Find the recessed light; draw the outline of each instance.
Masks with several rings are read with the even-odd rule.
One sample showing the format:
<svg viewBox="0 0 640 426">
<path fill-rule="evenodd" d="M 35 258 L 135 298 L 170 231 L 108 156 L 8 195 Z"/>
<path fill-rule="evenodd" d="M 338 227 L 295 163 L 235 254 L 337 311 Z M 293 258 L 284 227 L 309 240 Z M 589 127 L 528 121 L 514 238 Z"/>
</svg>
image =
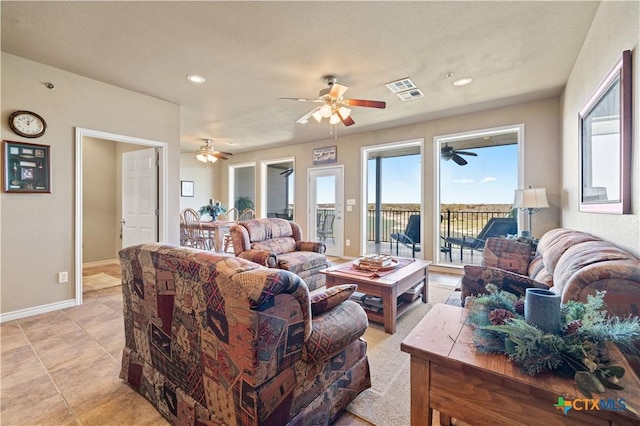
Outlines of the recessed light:
<svg viewBox="0 0 640 426">
<path fill-rule="evenodd" d="M 200 84 L 205 82 L 206 80 L 205 78 L 199 75 L 192 74 L 188 74 L 190 75 L 187 75 L 187 79 L 191 82 Z"/>
<path fill-rule="evenodd" d="M 229 141 L 224 143 L 228 144 L 226 145 L 237 145 L 237 143 L 235 142 Z"/>
<path fill-rule="evenodd" d="M 456 79 L 453 83 L 454 86 L 464 86 L 469 84 L 473 81 L 472 78 L 467 77 L 465 78 L 461 78 L 457 80 Z"/>
</svg>

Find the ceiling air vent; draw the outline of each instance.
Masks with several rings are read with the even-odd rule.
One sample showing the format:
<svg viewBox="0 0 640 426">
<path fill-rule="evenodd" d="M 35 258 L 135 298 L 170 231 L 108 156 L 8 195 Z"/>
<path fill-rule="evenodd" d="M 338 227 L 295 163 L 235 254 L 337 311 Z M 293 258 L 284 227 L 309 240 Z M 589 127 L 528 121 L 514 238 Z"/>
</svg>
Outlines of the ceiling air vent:
<svg viewBox="0 0 640 426">
<path fill-rule="evenodd" d="M 395 94 L 408 90 L 417 88 L 417 86 L 413 83 L 411 79 L 407 77 L 396 81 L 391 82 L 386 84 L 386 86 L 391 92 Z"/>
<path fill-rule="evenodd" d="M 406 101 L 415 99 L 423 97 L 424 95 L 420 90 L 420 89 L 415 88 L 417 89 L 408 90 L 403 92 L 397 93 L 397 95 L 402 101 Z"/>
</svg>

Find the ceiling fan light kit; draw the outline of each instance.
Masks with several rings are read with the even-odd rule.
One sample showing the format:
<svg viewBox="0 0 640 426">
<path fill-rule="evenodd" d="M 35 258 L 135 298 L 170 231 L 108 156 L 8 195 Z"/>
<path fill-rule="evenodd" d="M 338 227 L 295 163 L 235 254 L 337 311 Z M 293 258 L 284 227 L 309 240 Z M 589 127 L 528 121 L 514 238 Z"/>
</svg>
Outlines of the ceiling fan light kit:
<svg viewBox="0 0 640 426">
<path fill-rule="evenodd" d="M 227 152 L 221 152 L 217 151 L 211 146 L 208 144 L 212 141 L 209 139 L 204 139 L 205 145 L 201 146 L 195 157 L 199 161 L 205 163 L 215 163 L 219 159 L 225 160 L 229 158 L 228 157 L 234 155 Z"/>
<path fill-rule="evenodd" d="M 346 106 L 354 106 L 383 109 L 386 108 L 386 103 L 381 101 L 354 99 L 344 99 L 343 95 L 349 87 L 336 83 L 336 76 L 328 75 L 323 77 L 329 87 L 321 90 L 317 99 L 296 98 L 279 98 L 283 100 L 307 101 L 324 104 L 316 107 L 295 121 L 301 124 L 308 123 L 309 118 L 312 117 L 319 123 L 325 118 L 329 119 L 330 127 L 330 133 L 333 134 L 333 127 L 342 122 L 343 125 L 348 126 L 355 124 L 355 122 L 351 116 L 351 109 Z"/>
</svg>

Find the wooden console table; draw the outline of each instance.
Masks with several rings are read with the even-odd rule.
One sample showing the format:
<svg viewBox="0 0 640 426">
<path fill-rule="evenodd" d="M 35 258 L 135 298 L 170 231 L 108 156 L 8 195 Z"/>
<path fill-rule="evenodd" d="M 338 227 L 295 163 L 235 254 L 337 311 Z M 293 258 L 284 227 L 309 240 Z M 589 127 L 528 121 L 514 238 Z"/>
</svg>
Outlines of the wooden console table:
<svg viewBox="0 0 640 426">
<path fill-rule="evenodd" d="M 464 324 L 468 311 L 463 308 L 437 303 L 404 340 L 401 345 L 401 350 L 410 354 L 411 398 L 411 425 L 431 425 L 433 409 L 474 425 L 494 425 L 498 424 L 521 425 L 541 424 L 546 426 L 557 425 L 640 425 L 640 418 L 629 411 L 608 410 L 569 410 L 567 414 L 555 407 L 559 396 L 571 401 L 585 398 L 571 380 L 560 378 L 550 373 L 533 377 L 520 372 L 519 367 L 501 355 L 477 354 L 472 342 L 473 328 Z M 616 364 L 625 368 L 627 374 L 619 380 L 624 390 L 619 391 L 609 390 L 603 394 L 594 394 L 594 399 L 624 399 L 637 410 L 640 403 L 640 381 L 617 348 L 612 346 L 612 358 L 620 360 Z"/>
</svg>

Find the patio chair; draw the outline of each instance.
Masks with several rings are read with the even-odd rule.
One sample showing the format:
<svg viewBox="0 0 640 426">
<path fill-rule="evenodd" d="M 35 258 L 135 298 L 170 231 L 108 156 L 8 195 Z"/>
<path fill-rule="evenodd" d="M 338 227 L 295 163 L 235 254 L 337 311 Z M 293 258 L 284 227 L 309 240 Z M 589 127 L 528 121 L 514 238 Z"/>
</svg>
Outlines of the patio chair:
<svg viewBox="0 0 640 426">
<path fill-rule="evenodd" d="M 483 251 L 486 240 L 491 237 L 502 237 L 508 234 L 517 234 L 517 223 L 516 218 L 497 218 L 495 217 L 490 219 L 476 237 L 472 237 L 464 236 L 460 238 L 458 237 L 448 237 L 444 240 L 452 246 L 460 246 L 460 260 L 462 263 L 463 255 L 463 249 L 468 248 L 473 256 L 473 250 Z"/>
<path fill-rule="evenodd" d="M 317 232 L 319 240 L 324 242 L 327 238 L 331 238 L 335 245 L 335 240 L 333 234 L 333 229 L 335 217 L 335 214 L 327 214 L 324 220 L 319 228 Z"/>
<path fill-rule="evenodd" d="M 415 253 L 420 251 L 420 215 L 410 215 L 404 233 L 390 233 L 391 241 L 391 252 L 393 249 L 393 241 L 396 240 L 396 255 L 399 255 L 399 245 L 400 243 L 412 249 L 412 255 L 415 259 Z"/>
</svg>

